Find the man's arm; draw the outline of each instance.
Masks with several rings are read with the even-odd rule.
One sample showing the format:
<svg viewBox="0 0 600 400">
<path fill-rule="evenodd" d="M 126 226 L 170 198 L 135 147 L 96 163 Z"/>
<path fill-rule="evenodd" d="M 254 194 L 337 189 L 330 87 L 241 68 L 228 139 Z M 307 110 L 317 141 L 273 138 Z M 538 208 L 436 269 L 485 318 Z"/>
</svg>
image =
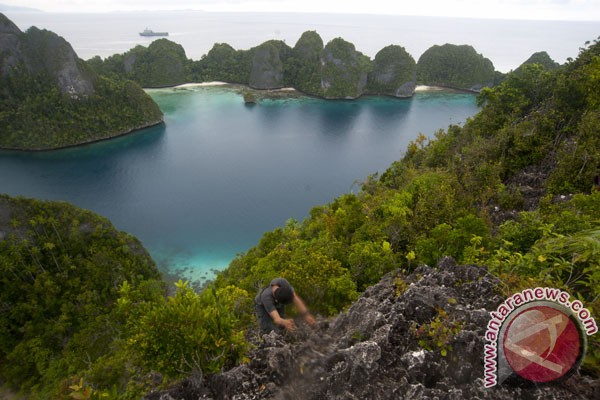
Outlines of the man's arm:
<svg viewBox="0 0 600 400">
<path fill-rule="evenodd" d="M 290 319 L 285 319 L 281 318 L 281 317 L 277 310 L 275 309 L 269 313 L 272 319 L 275 324 L 283 327 L 289 331 L 294 331 L 296 327 L 294 321 Z"/>
<path fill-rule="evenodd" d="M 307 323 L 311 326 L 315 326 L 316 322 L 314 318 L 306 306 L 301 298 L 295 293 L 294 292 L 293 302 L 298 311 L 303 317 Z"/>
</svg>

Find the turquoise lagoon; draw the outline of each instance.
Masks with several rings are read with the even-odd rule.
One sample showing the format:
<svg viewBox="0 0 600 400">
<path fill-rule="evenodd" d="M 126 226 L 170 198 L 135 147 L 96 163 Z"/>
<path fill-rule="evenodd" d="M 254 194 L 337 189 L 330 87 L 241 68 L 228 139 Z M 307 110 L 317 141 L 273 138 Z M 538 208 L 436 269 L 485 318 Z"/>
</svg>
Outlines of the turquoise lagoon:
<svg viewBox="0 0 600 400">
<path fill-rule="evenodd" d="M 475 96 L 467 93 L 419 92 L 411 99 L 367 97 L 354 101 L 328 101 L 307 97 L 265 100 L 255 107 L 245 106 L 241 95 L 234 88 L 222 86 L 148 90 L 165 114 L 165 124 L 109 141 L 81 147 L 41 153 L 0 152 L 0 193 L 70 202 L 109 218 L 118 229 L 131 233 L 141 240 L 164 271 L 185 270 L 184 275 L 200 280 L 212 277 L 214 271 L 223 269 L 238 254 L 257 244 L 263 233 L 282 225 L 290 218 L 303 220 L 313 206 L 328 203 L 341 194 L 358 191 L 361 181 L 371 174 L 384 171 L 393 161 L 401 157 L 408 143 L 420 133 L 430 136 L 451 124 L 461 124 L 478 111 Z"/>
</svg>

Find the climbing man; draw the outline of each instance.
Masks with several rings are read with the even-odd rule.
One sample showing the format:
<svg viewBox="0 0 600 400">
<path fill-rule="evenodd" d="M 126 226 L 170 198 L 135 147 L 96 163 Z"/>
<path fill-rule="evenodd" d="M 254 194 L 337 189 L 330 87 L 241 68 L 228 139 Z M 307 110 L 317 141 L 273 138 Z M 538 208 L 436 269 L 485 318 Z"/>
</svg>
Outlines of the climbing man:
<svg viewBox="0 0 600 400">
<path fill-rule="evenodd" d="M 288 331 L 292 332 L 297 328 L 293 319 L 285 319 L 285 305 L 293 303 L 300 314 L 309 325 L 313 327 L 316 325 L 316 321 L 309 311 L 300 297 L 295 292 L 293 288 L 287 280 L 283 278 L 277 278 L 272 280 L 268 287 L 264 288 L 255 298 L 255 312 L 260 325 L 261 333 L 269 333 L 279 327 L 284 328 Z"/>
</svg>

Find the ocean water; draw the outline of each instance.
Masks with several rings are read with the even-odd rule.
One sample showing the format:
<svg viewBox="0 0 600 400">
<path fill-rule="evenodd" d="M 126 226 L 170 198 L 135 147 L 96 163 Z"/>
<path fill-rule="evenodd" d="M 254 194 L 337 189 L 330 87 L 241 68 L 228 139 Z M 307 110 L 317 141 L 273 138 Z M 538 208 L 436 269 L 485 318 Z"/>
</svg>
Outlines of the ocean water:
<svg viewBox="0 0 600 400">
<path fill-rule="evenodd" d="M 44 199 L 64 200 L 108 217 L 118 229 L 126 231 L 141 239 L 163 270 L 187 269 L 186 274 L 195 279 L 210 278 L 213 270 L 224 269 L 235 255 L 257 244 L 263 233 L 283 225 L 289 218 L 304 219 L 312 207 L 332 201 L 335 197 L 358 189 L 358 183 L 370 174 L 383 171 L 394 161 L 401 157 L 407 144 L 421 132 L 429 136 L 450 124 L 461 123 L 477 112 L 475 95 L 460 93 L 419 93 L 411 99 L 369 97 L 354 101 L 326 101 L 308 97 L 265 101 L 254 107 L 245 106 L 241 95 L 234 90 L 221 86 L 192 88 L 187 90 L 159 89 L 148 91 L 165 113 L 165 125 L 149 129 L 124 137 L 83 147 L 40 153 L 0 151 L 0 192 Z"/>
<path fill-rule="evenodd" d="M 285 40 L 292 47 L 305 30 L 316 30 L 326 43 L 339 36 L 355 44 L 357 49 L 372 58 L 384 47 L 391 44 L 401 45 L 417 60 L 423 52 L 433 45 L 441 45 L 446 43 L 471 45 L 480 53 L 491 60 L 498 71 L 506 72 L 517 67 L 536 51 L 547 51 L 555 61 L 563 64 L 568 57 L 575 58 L 586 41 L 594 41 L 600 34 L 600 22 L 507 20 L 374 15 L 332 14 L 251 13 L 212 13 L 196 11 L 172 11 L 168 12 L 131 12 L 96 14 L 34 13 L 12 12 L 5 14 L 24 31 L 32 25 L 54 31 L 70 42 L 80 57 L 86 59 L 98 55 L 104 58 L 116 53 L 122 53 L 139 44 L 146 46 L 155 38 L 140 37 L 138 33 L 147 27 L 156 31 L 168 31 L 170 40 L 182 44 L 189 58 L 199 59 L 210 50 L 214 43 L 226 42 L 238 49 L 249 49 L 271 39 Z"/>
</svg>

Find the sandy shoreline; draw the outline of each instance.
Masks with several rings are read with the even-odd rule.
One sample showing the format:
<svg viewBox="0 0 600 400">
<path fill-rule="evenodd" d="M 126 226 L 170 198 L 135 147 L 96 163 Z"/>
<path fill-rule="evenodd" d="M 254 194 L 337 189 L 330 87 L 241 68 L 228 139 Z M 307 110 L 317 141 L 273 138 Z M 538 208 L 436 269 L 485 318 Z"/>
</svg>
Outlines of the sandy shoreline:
<svg viewBox="0 0 600 400">
<path fill-rule="evenodd" d="M 209 81 L 211 82 L 206 82 L 194 83 L 192 82 L 179 85 L 171 87 L 171 88 L 176 89 L 181 89 L 197 87 L 215 86 L 230 85 L 230 84 L 226 82 L 216 81 Z"/>
<path fill-rule="evenodd" d="M 211 81 L 207 82 L 191 82 L 178 85 L 170 87 L 166 87 L 163 89 L 185 89 L 197 87 L 225 86 L 242 86 L 246 87 L 250 90 L 255 90 L 259 92 L 297 92 L 297 89 L 290 87 L 286 87 L 275 89 L 267 89 L 263 90 L 257 89 L 253 89 L 244 85 L 230 83 L 219 81 Z M 417 85 L 415 88 L 414 92 L 429 92 L 444 91 L 453 90 L 448 88 L 439 86 Z"/>
<path fill-rule="evenodd" d="M 169 87 L 172 89 L 184 89 L 196 87 L 214 86 L 218 86 L 229 85 L 235 86 L 237 84 L 218 81 L 213 81 L 209 82 L 192 82 L 184 83 L 180 85 Z M 448 89 L 441 86 L 437 86 L 417 85 L 415 88 L 415 92 L 435 92 L 439 91 L 448 90 Z M 292 87 L 283 87 L 285 88 L 273 89 L 263 89 L 266 91 L 273 90 L 271 91 L 293 92 L 297 90 Z"/>
<path fill-rule="evenodd" d="M 448 88 L 437 86 L 417 85 L 415 88 L 415 92 L 419 92 L 436 91 L 441 91 L 448 90 Z"/>
</svg>

